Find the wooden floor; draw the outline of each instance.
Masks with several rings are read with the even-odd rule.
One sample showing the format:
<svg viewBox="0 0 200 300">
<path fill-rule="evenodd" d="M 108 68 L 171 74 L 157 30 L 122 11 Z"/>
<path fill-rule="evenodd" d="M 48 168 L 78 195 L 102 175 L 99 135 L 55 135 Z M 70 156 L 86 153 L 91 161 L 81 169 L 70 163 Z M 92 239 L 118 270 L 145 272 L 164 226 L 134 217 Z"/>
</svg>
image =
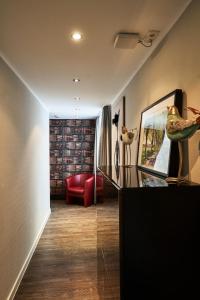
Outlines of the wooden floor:
<svg viewBox="0 0 200 300">
<path fill-rule="evenodd" d="M 101 204 L 85 208 L 80 205 L 66 205 L 64 201 L 58 200 L 53 200 L 51 204 L 52 213 L 41 238 L 27 270 L 16 295 L 15 300 L 22 300 L 36 299 L 40 300 L 53 299 L 88 300 L 114 299 L 119 300 L 119 280 L 118 251 L 113 251 L 113 247 L 118 247 L 118 217 L 116 209 L 110 204 Z M 98 218 L 103 213 L 105 222 L 97 222 Z M 109 243 L 106 247 L 106 238 Z M 106 237 L 106 232 L 108 232 L 108 236 Z"/>
</svg>

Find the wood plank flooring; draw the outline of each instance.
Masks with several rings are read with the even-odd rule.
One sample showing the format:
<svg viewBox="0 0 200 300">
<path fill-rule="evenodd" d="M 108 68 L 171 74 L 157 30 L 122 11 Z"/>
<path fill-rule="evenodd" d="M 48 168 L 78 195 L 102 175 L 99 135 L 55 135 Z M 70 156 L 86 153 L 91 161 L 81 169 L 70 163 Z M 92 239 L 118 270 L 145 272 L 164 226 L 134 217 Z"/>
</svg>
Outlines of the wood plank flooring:
<svg viewBox="0 0 200 300">
<path fill-rule="evenodd" d="M 119 215 L 118 204 L 115 198 L 113 199 L 109 198 L 104 201 L 103 205 L 97 205 L 97 249 L 98 257 L 97 261 L 98 283 L 98 290 L 100 299 L 120 299 L 119 294 L 120 293 L 119 286 Z"/>
<path fill-rule="evenodd" d="M 51 204 L 52 213 L 41 238 L 20 286 L 14 299 L 17 300 L 38 300 L 57 299 L 84 300 L 119 299 L 119 277 L 118 258 L 117 254 L 112 256 L 113 251 L 112 247 L 118 246 L 116 229 L 118 225 L 118 216 L 113 205 L 100 204 L 97 206 L 92 206 L 85 208 L 80 205 L 66 205 L 64 201 L 60 200 L 53 200 Z M 107 214 L 108 218 L 104 223 L 97 222 L 99 209 L 99 217 L 103 212 Z M 111 233 L 106 238 L 106 231 Z M 108 230 L 113 228 L 116 223 L 115 230 Z M 111 242 L 106 245 L 106 239 Z M 97 232 L 101 232 L 100 236 Z"/>
</svg>

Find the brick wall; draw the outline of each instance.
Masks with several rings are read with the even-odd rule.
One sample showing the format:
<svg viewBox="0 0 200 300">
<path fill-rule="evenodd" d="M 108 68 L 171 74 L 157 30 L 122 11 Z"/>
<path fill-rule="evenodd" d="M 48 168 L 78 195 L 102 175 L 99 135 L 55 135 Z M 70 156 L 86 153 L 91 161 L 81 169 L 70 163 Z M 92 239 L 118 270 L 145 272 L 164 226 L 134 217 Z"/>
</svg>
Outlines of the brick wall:
<svg viewBox="0 0 200 300">
<path fill-rule="evenodd" d="M 70 119 L 66 120 L 62 119 L 51 119 L 50 122 L 50 176 L 51 198 L 60 198 L 64 197 L 65 193 L 64 182 L 65 177 L 77 173 L 93 172 L 94 158 L 94 149 L 95 131 L 95 127 L 96 121 L 94 120 L 85 119 L 79 120 L 81 119 L 74 120 Z"/>
</svg>

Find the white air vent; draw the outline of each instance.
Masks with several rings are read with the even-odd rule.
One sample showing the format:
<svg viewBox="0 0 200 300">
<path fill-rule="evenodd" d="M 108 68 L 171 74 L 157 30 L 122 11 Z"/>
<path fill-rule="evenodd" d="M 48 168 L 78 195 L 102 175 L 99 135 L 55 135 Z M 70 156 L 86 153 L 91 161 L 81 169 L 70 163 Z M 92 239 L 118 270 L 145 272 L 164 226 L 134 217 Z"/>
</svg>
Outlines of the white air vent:
<svg viewBox="0 0 200 300">
<path fill-rule="evenodd" d="M 114 48 L 127 49 L 133 49 L 137 44 L 139 40 L 139 34 L 137 33 L 118 33 L 116 37 L 114 43 Z"/>
</svg>

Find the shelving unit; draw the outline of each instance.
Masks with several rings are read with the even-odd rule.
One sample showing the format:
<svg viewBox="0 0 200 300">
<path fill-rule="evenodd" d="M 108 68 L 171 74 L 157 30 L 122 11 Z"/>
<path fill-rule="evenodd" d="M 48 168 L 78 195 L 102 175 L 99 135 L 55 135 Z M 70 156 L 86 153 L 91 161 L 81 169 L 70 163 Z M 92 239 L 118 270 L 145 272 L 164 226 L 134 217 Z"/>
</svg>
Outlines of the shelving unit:
<svg viewBox="0 0 200 300">
<path fill-rule="evenodd" d="M 120 300 L 130 300 L 135 299 L 139 300 L 154 299 L 195 299 L 200 297 L 198 272 L 200 267 L 200 261 L 199 257 L 200 249 L 199 237 L 200 231 L 200 203 L 199 199 L 200 189 L 200 185 L 190 182 L 168 185 L 165 180 L 158 177 L 139 170 L 134 166 L 127 171 L 127 168 L 121 167 L 117 169 L 114 166 L 106 168 L 101 166 L 100 170 L 106 179 L 109 180 L 118 193 L 118 206 L 114 206 L 119 216 L 119 229 L 118 233 L 119 243 L 119 266 L 120 272 L 116 271 L 116 276 L 120 275 Z M 113 257 L 113 258 L 118 248 L 112 247 Z M 99 217 L 101 224 L 102 216 Z"/>
</svg>

